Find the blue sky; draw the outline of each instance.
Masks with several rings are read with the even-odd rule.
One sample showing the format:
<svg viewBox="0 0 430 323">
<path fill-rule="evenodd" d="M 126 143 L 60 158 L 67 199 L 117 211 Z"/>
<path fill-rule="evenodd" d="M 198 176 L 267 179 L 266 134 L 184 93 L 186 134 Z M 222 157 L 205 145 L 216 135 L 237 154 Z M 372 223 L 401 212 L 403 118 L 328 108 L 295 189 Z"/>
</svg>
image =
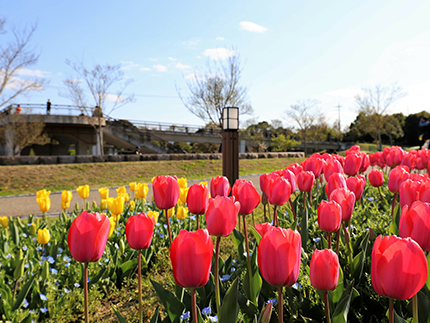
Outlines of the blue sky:
<svg viewBox="0 0 430 323">
<path fill-rule="evenodd" d="M 71 104 L 67 99 L 58 95 L 64 89 L 63 80 L 76 76 L 64 60 L 81 61 L 88 67 L 98 64 L 121 64 L 126 78 L 134 79 L 125 92 L 135 94 L 136 102 L 115 111 L 110 116 L 117 118 L 187 124 L 202 124 L 203 122 L 187 110 L 179 99 L 175 85 L 186 95 L 186 77 L 198 69 L 204 69 L 206 62 L 214 58 L 214 53 L 226 53 L 233 48 L 240 56 L 243 67 L 242 84 L 249 88 L 249 97 L 254 110 L 254 118 L 259 121 L 283 120 L 285 127 L 295 124 L 286 118 L 285 111 L 298 100 L 318 99 L 330 125 L 337 120 L 338 112 L 336 106 L 340 103 L 342 128 L 346 127 L 356 116 L 354 97 L 363 86 L 384 85 L 398 82 L 408 94 L 391 111 L 407 114 L 430 109 L 430 24 L 428 19 L 430 1 L 288 1 L 284 0 L 262 1 L 163 1 L 133 0 L 121 1 L 99 0 L 87 1 L 15 0 L 0 2 L 0 15 L 7 19 L 8 26 L 25 27 L 37 22 L 37 29 L 31 44 L 40 54 L 39 62 L 21 73 L 43 75 L 50 81 L 45 90 L 17 100 L 22 103 L 45 103 L 49 97 L 54 104 Z M 7 34 L 0 36 L 2 44 L 8 38 Z"/>
</svg>

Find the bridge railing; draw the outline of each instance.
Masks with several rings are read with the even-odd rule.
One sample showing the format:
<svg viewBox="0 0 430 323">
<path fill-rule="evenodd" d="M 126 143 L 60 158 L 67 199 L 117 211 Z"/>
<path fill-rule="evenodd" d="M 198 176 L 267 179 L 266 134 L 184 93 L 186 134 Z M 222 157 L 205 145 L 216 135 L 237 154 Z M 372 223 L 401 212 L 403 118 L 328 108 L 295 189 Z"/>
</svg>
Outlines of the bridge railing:
<svg viewBox="0 0 430 323">
<path fill-rule="evenodd" d="M 49 114 L 54 115 L 58 115 L 77 116 L 81 115 L 88 116 L 93 116 L 95 111 L 95 107 L 81 107 L 72 105 L 56 104 L 51 104 L 51 109 Z M 48 114 L 46 104 L 12 104 L 0 110 L 0 114 L 16 114 L 18 106 L 21 108 L 20 114 L 35 114 L 39 115 L 44 114 Z"/>
</svg>

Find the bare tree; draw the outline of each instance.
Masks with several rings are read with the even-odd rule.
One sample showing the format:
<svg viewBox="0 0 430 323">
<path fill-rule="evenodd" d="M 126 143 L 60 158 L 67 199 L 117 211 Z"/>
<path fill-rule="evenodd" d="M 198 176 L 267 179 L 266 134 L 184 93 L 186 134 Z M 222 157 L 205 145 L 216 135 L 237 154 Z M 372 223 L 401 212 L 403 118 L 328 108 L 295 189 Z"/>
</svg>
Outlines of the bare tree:
<svg viewBox="0 0 430 323">
<path fill-rule="evenodd" d="M 32 116 L 31 121 L 27 119 L 30 116 L 14 114 L 7 114 L 5 113 L 0 116 L 0 142 L 3 146 L 8 147 L 12 150 L 12 154 L 15 156 L 19 155 L 24 148 L 33 144 L 44 145 L 50 142 L 49 136 L 44 131 L 45 125 L 42 119 L 37 119 L 37 116 Z"/>
<path fill-rule="evenodd" d="M 378 149 L 382 150 L 381 135 L 383 131 L 385 120 L 384 116 L 389 112 L 393 104 L 398 100 L 406 96 L 407 95 L 397 83 L 394 83 L 388 86 L 377 85 L 373 87 L 362 88 L 363 94 L 358 94 L 355 98 L 359 114 L 361 111 L 366 116 L 373 116 L 367 120 L 371 123 L 368 126 L 373 128 L 376 134 L 378 143 Z"/>
<path fill-rule="evenodd" d="M 101 155 L 103 152 L 103 141 L 101 127 L 101 120 L 103 113 L 108 114 L 130 102 L 134 102 L 134 94 L 124 96 L 124 91 L 133 80 L 129 78 L 123 82 L 124 78 L 124 73 L 121 69 L 121 65 L 103 65 L 97 64 L 91 69 L 87 69 L 82 61 L 78 63 L 74 63 L 66 59 L 66 64 L 70 66 L 75 72 L 78 78 L 69 78 L 63 81 L 67 90 L 58 94 L 69 99 L 83 111 L 87 115 L 93 115 L 98 122 L 94 122 L 95 120 L 89 119 L 91 124 L 97 131 L 99 138 Z M 114 95 L 109 92 L 114 88 L 118 89 Z M 86 95 L 88 91 L 91 95 L 91 99 L 88 99 Z M 94 105 L 96 108 L 92 108 Z"/>
<path fill-rule="evenodd" d="M 13 36 L 11 41 L 7 42 L 1 42 L 0 49 L 0 107 L 10 104 L 18 96 L 27 94 L 32 91 L 40 91 L 46 83 L 45 78 L 34 76 L 25 76 L 21 73 L 22 69 L 36 64 L 39 57 L 33 48 L 29 48 L 31 39 L 36 29 L 36 25 L 32 25 L 29 29 L 25 28 L 20 30 L 12 25 L 11 31 Z M 0 34 L 5 34 L 5 19 L 0 19 Z"/>
<path fill-rule="evenodd" d="M 248 88 L 240 85 L 242 69 L 240 65 L 240 60 L 237 54 L 230 56 L 224 61 L 207 62 L 206 71 L 196 71 L 186 83 L 189 91 L 188 96 L 184 98 L 181 94 L 181 90 L 177 87 L 178 94 L 183 103 L 188 110 L 206 123 L 211 122 L 222 128 L 222 108 L 231 106 L 234 107 L 239 107 L 239 115 L 253 114 L 253 109 L 251 105 L 248 101 Z"/>
<path fill-rule="evenodd" d="M 309 99 L 307 100 L 297 101 L 297 103 L 292 105 L 289 109 L 285 111 L 286 116 L 296 122 L 298 126 L 298 132 L 301 139 L 304 143 L 305 147 L 305 155 L 307 152 L 307 141 L 309 136 L 309 132 L 312 126 L 320 122 L 324 116 L 320 111 L 320 102 L 317 100 L 313 100 Z"/>
</svg>

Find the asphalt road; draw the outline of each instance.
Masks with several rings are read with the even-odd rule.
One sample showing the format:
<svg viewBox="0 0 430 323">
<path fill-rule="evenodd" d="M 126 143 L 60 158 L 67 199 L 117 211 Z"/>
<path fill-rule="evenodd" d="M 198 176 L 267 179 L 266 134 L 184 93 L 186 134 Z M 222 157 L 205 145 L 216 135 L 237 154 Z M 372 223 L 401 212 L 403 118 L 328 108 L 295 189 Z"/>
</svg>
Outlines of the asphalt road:
<svg viewBox="0 0 430 323">
<path fill-rule="evenodd" d="M 0 197 L 0 216 L 6 216 L 11 217 L 15 216 L 24 217 L 32 214 L 36 216 L 42 216 L 38 205 L 36 201 L 36 194 L 29 195 L 23 195 Z M 56 216 L 63 211 L 61 208 L 61 192 L 53 192 L 50 194 L 51 202 L 51 207 L 48 213 L 48 216 Z M 90 204 L 95 200 L 98 206 L 101 201 L 98 189 L 90 189 L 90 194 L 87 200 Z M 259 175 L 248 175 L 246 176 L 240 176 L 240 179 L 245 179 L 252 182 L 259 192 L 261 193 L 259 185 Z M 70 207 L 74 208 L 77 202 L 82 209 L 83 206 L 83 199 L 79 197 L 77 192 L 73 190 L 73 196 Z M 152 198 L 152 185 L 148 183 L 149 189 L 148 194 L 146 198 L 149 202 Z M 210 182 L 210 179 L 206 179 L 202 180 L 188 180 L 188 186 L 202 181 L 206 181 Z M 115 188 L 110 188 L 110 196 L 116 197 Z M 131 192 L 128 186 L 126 186 L 128 193 L 132 193 Z"/>
</svg>

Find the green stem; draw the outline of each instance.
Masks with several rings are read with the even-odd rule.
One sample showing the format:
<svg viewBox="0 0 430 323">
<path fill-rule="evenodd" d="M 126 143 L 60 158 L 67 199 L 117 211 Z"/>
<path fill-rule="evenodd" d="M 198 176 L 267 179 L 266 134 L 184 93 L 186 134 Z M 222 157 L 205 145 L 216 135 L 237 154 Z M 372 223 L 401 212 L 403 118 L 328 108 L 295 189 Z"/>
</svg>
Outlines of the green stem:
<svg viewBox="0 0 430 323">
<path fill-rule="evenodd" d="M 279 224 L 279 223 L 277 215 L 277 205 L 275 205 L 274 208 L 273 224 L 273 226 L 277 226 L 278 228 Z"/>
<path fill-rule="evenodd" d="M 247 228 L 246 222 L 245 215 L 243 215 L 243 224 L 244 228 L 245 242 L 247 254 L 248 273 L 249 281 L 249 285 L 251 289 L 252 283 L 252 272 L 250 254 L 249 245 L 248 241 Z"/>
<path fill-rule="evenodd" d="M 217 314 L 220 315 L 220 308 L 221 304 L 220 297 L 219 275 L 219 254 L 221 237 L 219 236 L 217 236 L 216 245 L 215 264 L 215 290 L 216 302 Z"/>
<path fill-rule="evenodd" d="M 392 210 L 391 214 L 393 220 L 394 218 L 394 210 L 396 205 L 398 193 L 397 191 L 395 194 L 394 192 L 394 195 L 392 203 Z"/>
<path fill-rule="evenodd" d="M 255 226 L 255 221 L 254 216 L 254 212 L 250 213 L 252 214 L 252 222 L 254 228 Z"/>
<path fill-rule="evenodd" d="M 141 273 L 141 251 L 139 248 L 138 253 L 138 280 L 139 304 L 139 323 L 141 323 L 143 322 L 143 318 L 142 299 L 142 292 Z"/>
<path fill-rule="evenodd" d="M 346 223 L 346 221 L 342 223 L 344 232 L 345 244 L 347 245 L 349 262 L 350 264 L 351 276 L 353 272 L 353 257 L 351 248 L 350 243 L 350 238 L 348 230 L 345 223 Z"/>
<path fill-rule="evenodd" d="M 289 203 L 294 217 L 294 221 L 296 221 L 296 214 L 294 209 L 293 204 L 291 200 L 292 199 L 289 199 Z"/>
<path fill-rule="evenodd" d="M 327 239 L 328 245 L 328 249 L 331 249 L 332 244 L 331 241 L 331 232 L 326 232 Z"/>
<path fill-rule="evenodd" d="M 412 298 L 413 315 L 413 323 L 418 323 L 418 305 L 417 294 L 415 294 Z"/>
<path fill-rule="evenodd" d="M 326 320 L 327 323 L 331 323 L 330 312 L 329 308 L 328 295 L 327 291 L 323 291 L 324 297 L 325 308 Z"/>
<path fill-rule="evenodd" d="M 264 222 L 267 222 L 266 210 L 266 206 L 267 205 L 263 204 L 264 216 Z"/>
<path fill-rule="evenodd" d="M 394 307 L 394 302 L 393 298 L 389 298 L 389 323 L 394 323 L 394 310 L 393 305 Z"/>
<path fill-rule="evenodd" d="M 193 323 L 198 323 L 197 312 L 196 295 L 196 293 L 195 288 L 191 288 L 191 293 L 192 311 L 192 317 Z"/>
<path fill-rule="evenodd" d="M 385 205 L 386 203 L 386 202 L 382 194 L 380 187 L 378 187 L 378 189 L 381 199 L 382 200 Z"/>
<path fill-rule="evenodd" d="M 166 208 L 165 213 L 165 214 L 168 230 L 168 231 L 170 246 L 172 243 L 172 239 L 170 227 L 170 223 L 169 218 L 168 211 Z"/>
<path fill-rule="evenodd" d="M 88 262 L 85 262 L 84 267 L 84 300 L 85 318 L 85 323 L 89 323 L 89 319 L 88 300 Z"/>
<path fill-rule="evenodd" d="M 278 286 L 278 322 L 281 323 L 283 322 L 283 288 L 282 286 Z"/>
<path fill-rule="evenodd" d="M 198 230 L 200 228 L 199 223 L 199 214 L 196 214 L 196 230 Z"/>
<path fill-rule="evenodd" d="M 337 230 L 336 241 L 336 254 L 339 255 L 339 248 L 340 232 L 340 227 L 338 231 Z"/>
</svg>

